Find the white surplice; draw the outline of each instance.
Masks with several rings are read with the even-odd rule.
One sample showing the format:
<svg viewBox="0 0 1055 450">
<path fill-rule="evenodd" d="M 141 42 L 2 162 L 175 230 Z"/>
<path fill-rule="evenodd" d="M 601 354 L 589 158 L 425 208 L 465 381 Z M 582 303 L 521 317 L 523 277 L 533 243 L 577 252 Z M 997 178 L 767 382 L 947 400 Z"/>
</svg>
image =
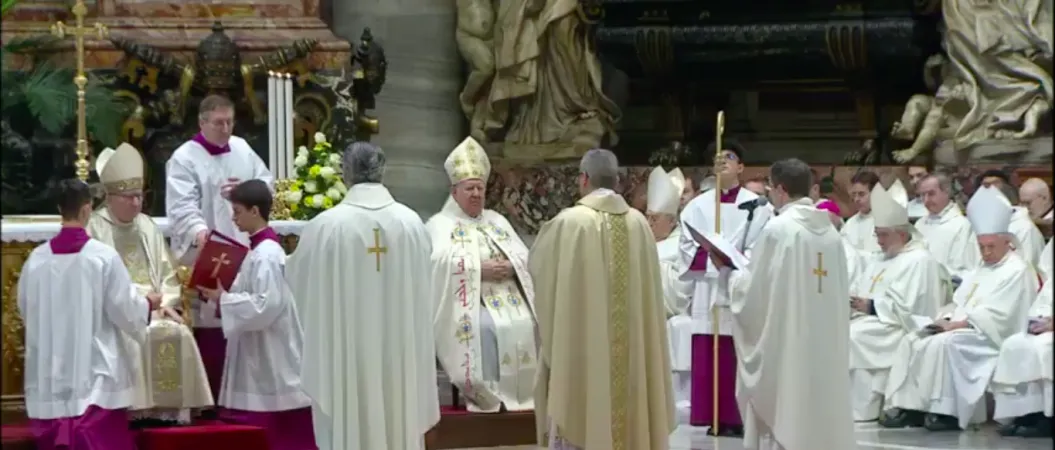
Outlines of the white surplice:
<svg viewBox="0 0 1055 450">
<path fill-rule="evenodd" d="M 850 384 L 847 376 L 849 353 L 849 280 L 842 264 L 846 259 L 841 238 L 830 222 L 827 211 L 817 210 L 809 199 L 801 199 L 784 206 L 762 232 L 755 244 L 749 269 L 734 271 L 730 281 L 733 291 L 731 309 L 735 319 L 734 340 L 738 357 L 737 398 L 744 425 L 744 447 L 750 449 L 768 448 L 788 450 L 855 449 L 850 398 Z M 802 405 L 810 405 L 809 414 L 802 414 Z"/>
<path fill-rule="evenodd" d="M 693 289 L 693 283 L 679 278 L 683 271 L 679 248 L 681 227 L 677 225 L 667 238 L 657 243 L 657 253 L 659 257 L 661 278 L 664 300 L 668 316 L 667 323 L 667 331 L 671 356 L 671 361 L 681 361 L 686 365 L 675 367 L 672 363 L 674 398 L 677 411 L 687 411 L 690 405 L 691 371 L 690 373 L 692 320 L 689 310 Z M 683 421 L 687 423 L 687 415 Z"/>
<path fill-rule="evenodd" d="M 1055 253 L 1053 253 L 1053 243 L 1055 240 L 1049 240 L 1042 251 L 1037 264 L 1037 269 L 1042 278 L 1045 282 L 1053 278 L 1053 266 L 1055 266 Z"/>
<path fill-rule="evenodd" d="M 1040 261 L 1040 256 L 1045 245 L 1044 237 L 1030 216 L 1027 208 L 1015 205 L 1008 231 L 1014 235 L 1016 240 L 1015 245 L 1016 250 L 1030 266 L 1036 268 Z"/>
<path fill-rule="evenodd" d="M 866 255 L 862 252 L 853 246 L 845 236 L 841 236 L 845 254 L 846 254 L 846 269 L 851 286 L 856 280 L 867 272 L 870 264 L 880 256 L 878 255 Z"/>
<path fill-rule="evenodd" d="M 302 383 L 312 401 L 316 440 L 320 450 L 412 450 L 424 448 L 424 434 L 440 420 L 435 367 L 436 356 L 432 320 L 435 314 L 429 276 L 430 242 L 419 214 L 394 200 L 382 184 L 364 183 L 351 186 L 342 202 L 311 220 L 303 230 L 297 247 L 286 263 L 286 276 L 305 330 Z"/>
<path fill-rule="evenodd" d="M 875 233 L 874 218 L 871 214 L 866 214 L 859 212 L 847 220 L 840 230 L 841 235 L 850 241 L 854 248 L 858 249 L 867 258 L 882 252 L 878 244 Z"/>
<path fill-rule="evenodd" d="M 139 335 L 126 335 L 125 341 L 131 354 L 135 355 L 136 385 L 132 408 L 134 418 L 151 418 L 174 421 L 186 424 L 191 422 L 191 409 L 212 406 L 214 402 L 201 356 L 191 331 L 187 326 L 161 316 L 160 312 L 154 311 L 150 325 Z M 119 253 L 140 296 L 154 291 L 162 294 L 161 306 L 181 309 L 181 286 L 176 274 L 173 260 L 162 232 L 148 215 L 140 214 L 129 224 L 116 222 L 107 208 L 99 208 L 90 218 L 86 230 L 95 239 L 115 248 Z"/>
<path fill-rule="evenodd" d="M 476 412 L 498 412 L 503 404 L 510 411 L 532 410 L 534 406 L 534 385 L 537 368 L 537 328 L 534 309 L 534 288 L 527 264 L 529 251 L 506 219 L 492 210 L 483 210 L 478 219 L 467 216 L 452 198 L 448 198 L 442 210 L 426 222 L 432 245 L 431 263 L 432 285 L 429 296 L 437 302 L 434 326 L 437 354 L 441 366 L 452 383 L 467 400 L 467 409 Z M 499 281 L 481 280 L 481 263 L 489 259 L 508 260 L 512 265 L 515 273 L 512 278 Z"/>
<path fill-rule="evenodd" d="M 1036 335 L 1023 332 L 1014 335 L 1003 341 L 990 387 L 995 399 L 994 419 L 999 420 L 1016 418 L 1033 413 L 1040 412 L 1049 417 L 1055 416 L 1055 404 L 1053 404 L 1053 333 L 1049 331 Z M 1034 319 L 1048 319 L 1052 318 L 1053 298 L 1053 283 L 1047 281 L 1027 314 Z"/>
<path fill-rule="evenodd" d="M 27 417 L 34 419 L 50 419 L 80 416 L 92 405 L 107 409 L 123 409 L 131 406 L 134 394 L 134 358 L 125 345 L 122 333 L 144 334 L 148 321 L 150 306 L 145 297 L 138 295 L 119 254 L 110 246 L 93 239 L 88 241 L 77 254 L 54 254 L 48 242 L 36 247 L 23 265 L 17 288 L 17 305 L 25 326 L 25 396 Z"/>
<path fill-rule="evenodd" d="M 916 222 L 915 226 L 927 243 L 927 248 L 934 257 L 945 266 L 951 277 L 962 279 L 964 274 L 978 267 L 981 263 L 981 256 L 978 246 L 977 239 L 969 221 L 954 202 L 950 202 L 939 215 L 930 215 L 923 217 Z"/>
<path fill-rule="evenodd" d="M 1005 339 L 1021 330 L 1027 319 L 1027 311 L 1037 291 L 1037 279 L 1034 273 L 1016 252 L 1008 252 L 1004 259 L 994 265 L 984 265 L 967 274 L 953 296 L 954 311 L 941 317 L 955 321 L 967 320 L 971 327 L 936 334 L 901 345 L 890 372 L 885 399 L 886 407 L 925 412 L 957 417 L 961 428 L 985 420 L 985 404 L 980 402 L 995 368 L 999 349 Z M 916 324 L 928 323 L 927 317 L 916 317 Z"/>
<path fill-rule="evenodd" d="M 267 238 L 248 253 L 229 292 L 223 293 L 220 299 L 221 318 L 227 347 L 222 386 L 217 404 L 232 409 L 264 412 L 293 410 L 310 406 L 311 401 L 304 392 L 301 380 L 303 336 L 294 299 L 285 278 L 286 254 L 281 244 Z"/>
<path fill-rule="evenodd" d="M 850 295 L 872 300 L 875 315 L 859 315 L 850 322 L 850 373 L 855 421 L 870 421 L 878 418 L 882 410 L 882 402 L 890 369 L 899 354 L 897 350 L 903 341 L 913 339 L 917 330 L 912 316 L 934 317 L 947 301 L 950 284 L 946 270 L 927 250 L 925 243 L 916 240 L 910 242 L 894 257 L 883 256 L 872 263 L 864 275 L 851 283 Z"/>
</svg>

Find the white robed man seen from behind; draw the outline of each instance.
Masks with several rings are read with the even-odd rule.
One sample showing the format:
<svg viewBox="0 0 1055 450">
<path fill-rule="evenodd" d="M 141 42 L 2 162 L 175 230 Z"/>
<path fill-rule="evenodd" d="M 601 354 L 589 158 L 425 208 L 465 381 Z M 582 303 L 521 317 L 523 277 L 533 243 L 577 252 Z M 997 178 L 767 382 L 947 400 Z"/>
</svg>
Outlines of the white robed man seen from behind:
<svg viewBox="0 0 1055 450">
<path fill-rule="evenodd" d="M 935 173 L 924 177 L 917 185 L 917 191 L 922 198 L 927 214 L 915 222 L 915 227 L 927 242 L 927 248 L 934 257 L 945 266 L 955 284 L 959 284 L 965 274 L 981 265 L 981 256 L 978 249 L 977 240 L 970 223 L 963 214 L 959 206 L 952 200 L 953 188 L 951 177 L 943 173 Z"/>
<path fill-rule="evenodd" d="M 855 421 L 873 421 L 880 417 L 889 371 L 895 357 L 903 354 L 897 352 L 898 347 L 914 339 L 918 327 L 914 326 L 913 316 L 933 317 L 946 302 L 951 291 L 947 273 L 942 265 L 928 252 L 926 244 L 912 226 L 908 214 L 908 197 L 898 181 L 887 191 L 880 183 L 874 187 L 870 197 L 877 241 L 883 253 L 866 268 L 864 275 L 851 281 L 850 302 L 855 317 L 850 324 L 850 375 Z"/>
<path fill-rule="evenodd" d="M 342 202 L 311 220 L 303 229 L 298 246 L 286 263 L 286 274 L 304 329 L 302 384 L 312 403 L 315 434 L 319 450 L 424 450 L 424 434 L 439 421 L 432 318 L 435 312 L 430 291 L 429 242 L 427 232 L 418 214 L 394 199 L 382 183 L 386 157 L 380 148 L 368 143 L 356 142 L 343 151 L 344 182 L 350 186 Z"/>
<path fill-rule="evenodd" d="M 993 418 L 1004 423 L 1000 430 L 1001 435 L 1028 437 L 1050 437 L 1052 433 L 1052 418 L 1055 414 L 1055 402 L 1053 398 L 1053 283 L 1049 280 L 1041 289 L 1028 314 L 1030 318 L 1026 330 L 1008 338 L 1002 344 L 990 388 L 993 394 L 995 406 Z"/>
<path fill-rule="evenodd" d="M 827 212 L 816 208 L 808 196 L 812 182 L 809 165 L 797 159 L 778 161 L 770 169 L 770 198 L 778 213 L 766 226 L 753 246 L 750 267 L 732 271 L 730 309 L 734 318 L 734 341 L 739 359 L 736 395 L 744 422 L 744 448 L 749 449 L 786 450 L 855 449 L 848 371 L 849 347 L 849 279 L 843 264 L 846 259 L 841 235 L 831 225 Z M 721 258 L 712 257 L 712 262 L 728 271 Z M 802 412 L 803 405 L 809 405 L 807 414 Z"/>
<path fill-rule="evenodd" d="M 95 239 L 116 249 L 127 269 L 138 294 L 161 293 L 161 308 L 153 313 L 150 325 L 142 335 L 124 335 L 130 354 L 134 355 L 135 385 L 131 415 L 138 425 L 157 425 L 176 422 L 186 424 L 191 422 L 193 409 L 213 406 L 214 401 L 199 351 L 192 333 L 177 310 L 181 308 L 181 285 L 176 273 L 176 268 L 163 234 L 150 217 L 141 213 L 144 184 L 144 165 L 139 150 L 124 142 L 115 150 L 106 148 L 97 156 L 95 167 L 106 196 L 105 206 L 96 210 L 89 219 L 86 230 Z M 160 366 L 161 361 L 171 361 L 173 366 Z"/>
<path fill-rule="evenodd" d="M 217 231 L 249 247 L 249 239 L 246 233 L 239 231 L 232 218 L 232 207 L 227 198 L 231 190 L 242 181 L 260 179 L 273 186 L 273 177 L 262 160 L 244 139 L 232 135 L 235 115 L 234 103 L 221 95 L 210 95 L 201 102 L 199 109 L 199 133 L 175 150 L 166 164 L 166 180 L 165 211 L 170 223 L 169 235 L 174 256 L 185 266 L 193 267 L 199 250 L 204 247 L 210 230 Z M 221 383 L 226 347 L 216 302 L 193 301 L 191 320 L 214 398 L 218 397 Z"/>
<path fill-rule="evenodd" d="M 669 434 L 674 431 L 673 404 L 659 264 L 655 244 L 644 215 L 629 206 L 623 196 L 614 191 L 619 179 L 618 159 L 608 150 L 592 149 L 583 156 L 577 181 L 581 198 L 542 226 L 531 250 L 530 269 L 536 283 L 540 341 L 540 366 L 535 388 L 537 443 L 553 450 L 669 450 Z"/>
<path fill-rule="evenodd" d="M 985 421 L 985 403 L 982 399 L 994 370 L 1000 346 L 1008 337 L 1020 331 L 1027 319 L 1027 312 L 1037 290 L 1037 279 L 1034 272 L 1020 256 L 1012 251 L 1008 225 L 1011 219 L 1012 206 L 996 188 L 980 188 L 971 199 L 967 207 L 967 216 L 977 237 L 983 262 L 981 266 L 966 274 L 953 296 L 953 302 L 943 309 L 953 309 L 950 313 L 942 313 L 935 319 L 920 316 L 914 319 L 920 334 L 926 336 L 898 348 L 904 354 L 896 356 L 890 371 L 885 399 L 886 411 L 879 424 L 888 427 L 922 426 L 933 431 L 965 428 L 969 424 Z"/>
<path fill-rule="evenodd" d="M 533 284 L 528 269 L 528 250 L 508 221 L 500 213 L 484 208 L 486 185 L 491 166 L 483 147 L 469 136 L 451 152 L 444 165 L 451 183 L 450 196 L 441 211 L 426 222 L 432 245 L 431 264 L 432 282 L 431 297 L 438 303 L 434 326 L 438 360 L 452 383 L 466 400 L 468 410 L 476 412 L 521 411 L 534 409 L 533 384 L 537 368 L 536 331 Z"/>
</svg>

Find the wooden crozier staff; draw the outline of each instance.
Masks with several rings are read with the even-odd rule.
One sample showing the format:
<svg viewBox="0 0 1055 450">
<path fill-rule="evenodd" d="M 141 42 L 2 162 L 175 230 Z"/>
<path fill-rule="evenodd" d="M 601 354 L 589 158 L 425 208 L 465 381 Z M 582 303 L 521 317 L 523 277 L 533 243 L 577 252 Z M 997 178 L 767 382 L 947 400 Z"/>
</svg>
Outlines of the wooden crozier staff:
<svg viewBox="0 0 1055 450">
<path fill-rule="evenodd" d="M 712 434 L 717 441 L 719 425 L 719 344 L 719 307 L 715 302 L 712 307 L 712 407 Z M 722 136 L 724 132 L 724 111 L 719 111 L 717 115 L 715 144 L 716 150 L 714 158 L 715 182 L 715 191 L 714 234 L 720 236 L 721 231 L 721 171 L 720 167 L 722 154 Z"/>
</svg>

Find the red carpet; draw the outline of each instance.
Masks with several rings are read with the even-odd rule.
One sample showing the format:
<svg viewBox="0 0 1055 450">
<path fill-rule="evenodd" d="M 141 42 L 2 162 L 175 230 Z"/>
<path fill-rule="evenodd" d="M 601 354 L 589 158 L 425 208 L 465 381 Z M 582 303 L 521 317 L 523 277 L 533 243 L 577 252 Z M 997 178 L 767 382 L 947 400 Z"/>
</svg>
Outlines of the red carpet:
<svg viewBox="0 0 1055 450">
<path fill-rule="evenodd" d="M 224 424 L 216 421 L 201 421 L 190 426 L 165 428 L 152 428 L 135 432 L 138 450 L 229 450 L 236 449 L 269 450 L 264 429 L 257 427 Z M 35 448 L 28 424 L 0 426 L 0 446 L 5 450 L 31 450 Z"/>
</svg>

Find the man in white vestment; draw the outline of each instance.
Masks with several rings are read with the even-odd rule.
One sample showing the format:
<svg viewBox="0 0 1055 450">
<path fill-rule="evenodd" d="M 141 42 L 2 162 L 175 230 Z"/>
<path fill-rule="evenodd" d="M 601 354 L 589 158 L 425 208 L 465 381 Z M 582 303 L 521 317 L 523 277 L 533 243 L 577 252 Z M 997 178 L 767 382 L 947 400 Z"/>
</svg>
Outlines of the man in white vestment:
<svg viewBox="0 0 1055 450">
<path fill-rule="evenodd" d="M 857 209 L 856 213 L 846 221 L 840 232 L 867 259 L 880 254 L 881 250 L 878 246 L 874 232 L 874 222 L 871 214 L 870 195 L 874 187 L 879 184 L 880 179 L 874 172 L 866 171 L 860 171 L 851 178 L 849 193 Z"/>
<path fill-rule="evenodd" d="M 995 188 L 982 188 L 975 193 L 967 206 L 967 214 L 978 240 L 983 262 L 982 266 L 966 274 L 961 284 L 954 293 L 951 313 L 942 314 L 934 321 L 922 316 L 915 318 L 919 335 L 924 337 L 901 346 L 890 371 L 885 399 L 886 412 L 879 424 L 888 427 L 922 426 L 934 431 L 962 428 L 985 420 L 985 403 L 982 399 L 994 370 L 1000 346 L 1006 338 L 1020 331 L 1027 318 L 1027 312 L 1037 290 L 1037 279 L 1034 273 L 1018 254 L 1012 251 L 1008 229 L 1012 212 L 1011 203 Z"/>
<path fill-rule="evenodd" d="M 914 316 L 934 317 L 946 302 L 949 290 L 948 275 L 944 268 L 928 251 L 926 245 L 912 227 L 907 211 L 908 200 L 903 191 L 894 193 L 897 198 L 877 183 L 870 196 L 878 244 L 884 253 L 867 267 L 865 275 L 851 281 L 850 302 L 855 317 L 850 322 L 850 374 L 855 421 L 873 421 L 879 418 L 888 375 L 899 346 L 915 337 Z"/>
<path fill-rule="evenodd" d="M 84 227 L 92 214 L 90 187 L 79 179 L 66 179 L 57 184 L 58 207 L 63 225 L 56 236 L 35 248 L 22 266 L 17 288 L 17 307 L 25 325 L 25 369 L 24 386 L 26 410 L 37 449 L 79 449 L 135 450 L 134 437 L 129 429 L 127 408 L 132 407 L 136 382 L 134 365 L 138 364 L 138 355 L 130 354 L 124 336 L 145 334 L 152 313 L 160 306 L 162 293 L 150 292 L 144 297 L 134 286 L 118 252 L 111 247 L 89 237 Z"/>
<path fill-rule="evenodd" d="M 965 273 L 973 270 L 981 264 L 981 257 L 976 238 L 969 222 L 956 203 L 952 201 L 952 179 L 945 173 L 936 173 L 923 178 L 917 185 L 917 191 L 922 197 L 928 215 L 915 222 L 915 227 L 926 241 L 929 252 L 944 265 L 952 278 L 954 284 L 958 285 Z"/>
<path fill-rule="evenodd" d="M 689 233 L 682 232 L 679 243 L 681 279 L 692 284 L 691 316 L 692 320 L 691 361 L 677 360 L 671 365 L 678 368 L 690 365 L 692 374 L 691 387 L 690 424 L 697 426 L 712 426 L 713 402 L 719 402 L 719 428 L 708 431 L 713 434 L 735 436 L 742 435 L 742 424 L 735 397 L 736 356 L 731 334 L 732 315 L 729 311 L 728 273 L 720 272 L 709 260 L 708 251 L 693 239 Z M 690 202 L 681 213 L 682 228 L 689 226 L 701 232 L 715 230 L 715 203 L 720 203 L 721 233 L 740 253 L 750 256 L 750 248 L 771 216 L 771 210 L 765 207 L 766 201 L 754 193 L 741 187 L 739 178 L 743 171 L 743 147 L 729 139 L 723 146 L 719 160 L 715 162 L 715 172 L 720 174 L 718 188 L 702 193 Z M 714 339 L 718 339 L 718 399 L 713 398 L 714 358 Z M 718 314 L 718 330 L 713 330 L 713 314 Z M 705 154 L 714 154 L 714 142 Z M 684 352 L 679 352 L 678 357 L 684 356 Z"/>
<path fill-rule="evenodd" d="M 1055 254 L 1053 254 L 1053 243 L 1055 240 L 1048 240 L 1048 241 L 1041 253 L 1039 263 L 1038 261 L 1037 269 L 1041 277 L 1045 282 L 1052 279 L 1055 275 L 1053 272 L 1055 264 Z"/>
<path fill-rule="evenodd" d="M 417 213 L 396 201 L 381 183 L 385 167 L 384 152 L 373 144 L 356 142 L 343 152 L 344 182 L 350 187 L 341 203 L 315 217 L 304 227 L 297 247 L 286 263 L 286 276 L 304 327 L 302 383 L 312 402 L 316 443 L 320 450 L 424 450 L 424 434 L 440 421 L 435 366 L 435 348 L 432 319 L 436 311 L 430 287 L 429 242 L 427 231 Z"/>
<path fill-rule="evenodd" d="M 1044 181 L 1038 178 L 1031 178 L 1024 181 L 1019 189 L 1019 195 L 1021 204 L 1029 210 L 1030 215 L 1046 239 L 1051 239 L 1053 219 L 1055 219 L 1055 210 L 1053 210 L 1052 192 L 1051 187 Z"/>
<path fill-rule="evenodd" d="M 921 181 L 928 177 L 929 173 L 926 167 L 922 166 L 910 166 L 907 170 L 910 182 L 913 188 L 913 196 L 908 203 L 907 209 L 910 222 L 914 223 L 919 219 L 928 216 L 929 212 L 925 205 L 925 200 L 920 188 Z"/>
<path fill-rule="evenodd" d="M 1018 190 L 1009 184 L 1001 184 L 997 188 L 1013 206 L 1013 211 L 1009 231 L 1015 238 L 1013 245 L 1016 251 L 1034 269 L 1040 261 L 1040 255 L 1045 244 L 1044 237 L 1031 218 L 1027 208 L 1019 205 Z"/>
<path fill-rule="evenodd" d="M 1053 398 L 1053 326 L 1052 313 L 1053 303 L 1053 283 L 1046 282 L 1029 311 L 1029 321 L 1025 331 L 1011 336 L 1002 343 L 990 389 L 994 394 L 995 407 L 993 416 L 995 420 L 1007 422 L 1000 428 L 1000 433 L 1005 436 L 1040 437 L 1050 437 L 1055 405 Z"/>
<path fill-rule="evenodd" d="M 248 235 L 238 230 L 232 218 L 232 207 L 227 198 L 231 189 L 243 180 L 260 179 L 273 186 L 273 177 L 262 160 L 244 139 L 232 135 L 234 120 L 234 104 L 224 96 L 210 95 L 201 102 L 199 110 L 199 133 L 175 150 L 166 164 L 166 215 L 170 222 L 170 239 L 172 249 L 179 263 L 192 268 L 199 250 L 204 247 L 211 229 L 248 246 Z M 218 396 L 218 391 L 221 383 L 226 347 L 221 327 L 221 320 L 215 302 L 192 302 L 192 323 L 214 398 Z"/>
<path fill-rule="evenodd" d="M 770 170 L 770 197 L 779 214 L 767 224 L 755 243 L 749 267 L 731 271 L 731 309 L 734 319 L 734 341 L 739 359 L 736 396 L 744 422 L 744 448 L 749 449 L 784 450 L 855 449 L 848 371 L 849 281 L 842 265 L 845 257 L 840 235 L 831 225 L 826 211 L 817 209 L 808 195 L 811 185 L 810 167 L 796 158 L 775 163 Z M 711 261 L 729 271 L 716 256 Z M 787 320 L 794 317 L 809 320 Z"/>
<path fill-rule="evenodd" d="M 841 235 L 846 257 L 846 268 L 851 285 L 866 269 L 868 264 L 878 257 L 870 255 L 866 258 L 864 254 L 855 248 L 846 237 Z M 815 205 L 818 209 L 826 211 L 833 226 L 837 231 L 841 229 L 845 223 L 842 219 L 839 208 L 835 202 L 825 199 L 816 202 Z"/>
<path fill-rule="evenodd" d="M 176 274 L 175 266 L 163 234 L 150 217 L 141 213 L 144 182 L 142 157 L 136 148 L 124 142 L 115 150 L 106 148 L 97 156 L 95 167 L 106 195 L 105 206 L 92 213 L 86 229 L 93 238 L 116 249 L 126 267 L 139 294 L 161 293 L 161 308 L 154 313 L 149 327 L 140 335 L 124 335 L 126 344 L 138 363 L 133 365 L 136 371 L 132 418 L 141 420 L 141 425 L 148 425 L 155 421 L 166 422 L 191 423 L 191 409 L 213 406 L 214 401 L 200 354 L 192 333 L 176 310 L 181 307 L 181 286 Z"/>
<path fill-rule="evenodd" d="M 467 403 L 468 410 L 476 412 L 522 411 L 534 409 L 534 380 L 538 364 L 533 284 L 528 269 L 528 250 L 508 221 L 500 214 L 485 208 L 486 182 L 490 174 L 490 162 L 483 148 L 469 136 L 451 152 L 444 165 L 451 183 L 450 196 L 441 211 L 426 222 L 432 246 L 431 262 L 432 288 L 429 292 L 437 307 L 434 324 L 437 354 L 441 366 Z"/>
</svg>

